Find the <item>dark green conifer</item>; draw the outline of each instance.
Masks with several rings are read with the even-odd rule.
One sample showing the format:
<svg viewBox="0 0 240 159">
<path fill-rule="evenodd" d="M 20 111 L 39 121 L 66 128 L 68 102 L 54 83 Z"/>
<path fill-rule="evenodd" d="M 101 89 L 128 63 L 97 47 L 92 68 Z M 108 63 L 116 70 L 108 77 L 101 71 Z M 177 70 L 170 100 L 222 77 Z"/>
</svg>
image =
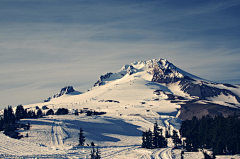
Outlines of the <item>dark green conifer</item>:
<svg viewBox="0 0 240 159">
<path fill-rule="evenodd" d="M 77 146 L 84 146 L 85 139 L 85 135 L 84 137 L 82 128 L 80 128 L 79 139 L 79 145 Z"/>
</svg>

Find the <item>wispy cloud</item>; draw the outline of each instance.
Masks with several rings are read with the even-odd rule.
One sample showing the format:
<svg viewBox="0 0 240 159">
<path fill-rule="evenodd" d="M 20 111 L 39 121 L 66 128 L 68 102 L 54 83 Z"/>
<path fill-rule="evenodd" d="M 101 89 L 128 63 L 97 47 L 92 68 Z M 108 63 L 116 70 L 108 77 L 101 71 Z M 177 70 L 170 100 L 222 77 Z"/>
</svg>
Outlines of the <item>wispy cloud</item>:
<svg viewBox="0 0 240 159">
<path fill-rule="evenodd" d="M 75 1 L 55 0 L 51 1 L 43 0 L 1 0 L 0 5 L 0 94 L 0 104 L 4 107 L 8 104 L 14 105 L 40 101 L 58 91 L 65 85 L 72 85 L 81 91 L 92 86 L 101 74 L 112 71 L 117 71 L 125 64 L 141 60 L 147 60 L 155 58 L 166 58 L 182 69 L 195 75 L 214 81 L 222 81 L 234 84 L 240 83 L 239 55 L 240 45 L 240 27 L 239 16 L 240 2 L 236 1 L 174 1 L 170 0 L 154 1 L 121 1 L 109 0 L 95 1 L 89 0 Z M 32 92 L 38 92 L 37 96 Z"/>
</svg>

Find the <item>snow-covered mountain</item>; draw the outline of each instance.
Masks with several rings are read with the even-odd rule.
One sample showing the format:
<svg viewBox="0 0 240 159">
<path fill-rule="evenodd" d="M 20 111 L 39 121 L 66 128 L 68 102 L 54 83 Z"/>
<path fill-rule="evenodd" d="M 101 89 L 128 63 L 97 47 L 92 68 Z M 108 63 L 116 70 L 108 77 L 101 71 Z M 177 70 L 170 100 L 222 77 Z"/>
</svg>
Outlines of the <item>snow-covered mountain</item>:
<svg viewBox="0 0 240 159">
<path fill-rule="evenodd" d="M 180 69 L 165 59 L 154 59 L 147 61 L 140 61 L 125 65 L 118 71 L 101 75 L 92 88 L 83 93 L 74 90 L 71 86 L 65 87 L 57 94 L 40 103 L 24 105 L 24 109 L 33 110 L 39 108 L 48 107 L 44 112 L 51 108 L 55 111 L 59 108 L 67 108 L 71 114 L 77 110 L 92 110 L 106 112 L 106 114 L 99 116 L 87 116 L 81 113 L 79 116 L 69 115 L 52 115 L 37 119 L 24 119 L 20 121 L 24 123 L 30 122 L 33 126 L 29 132 L 29 138 L 23 138 L 15 144 L 11 139 L 5 139 L 4 135 L 0 135 L 2 141 L 2 145 L 8 145 L 0 148 L 0 157 L 2 157 L 6 149 L 8 149 L 7 157 L 26 156 L 34 157 L 63 158 L 69 157 L 74 158 L 88 158 L 90 151 L 90 147 L 77 147 L 79 129 L 81 126 L 86 137 L 86 143 L 95 142 L 102 150 L 102 158 L 179 158 L 180 151 L 172 149 L 173 145 L 169 138 L 168 148 L 156 150 L 148 150 L 140 148 L 142 132 L 153 128 L 153 123 L 157 121 L 158 125 L 164 130 L 173 129 L 178 130 L 180 127 L 181 120 L 191 119 L 193 115 L 199 117 L 203 115 L 222 115 L 226 116 L 235 113 L 240 116 L 240 86 L 235 85 L 215 83 L 195 76 Z M 22 154 L 15 145 L 23 145 L 25 141 L 27 146 L 35 142 L 34 149 L 38 148 L 39 152 L 34 152 L 31 148 Z M 194 158 L 197 156 L 186 155 L 185 158 Z M 42 157 L 40 151 L 44 151 L 47 153 Z M 13 152 L 13 154 L 8 153 Z"/>
<path fill-rule="evenodd" d="M 184 120 L 186 119 L 190 119 L 194 116 L 200 117 L 203 115 L 209 115 L 214 116 L 220 114 L 227 116 L 230 114 L 236 113 L 240 115 L 239 109 L 240 105 L 240 86 L 236 85 L 224 84 L 209 81 L 193 75 L 184 71 L 165 59 L 154 59 L 147 61 L 140 61 L 125 65 L 118 71 L 114 73 L 110 72 L 100 76 L 99 80 L 98 80 L 89 91 L 74 97 L 70 96 L 60 98 L 60 97 L 75 91 L 71 86 L 66 87 L 61 90 L 60 93 L 48 98 L 45 102 L 53 101 L 63 103 L 69 99 L 73 103 L 80 103 L 84 101 L 98 100 L 103 101 L 103 98 L 110 100 L 114 100 L 126 104 L 132 103 L 137 104 L 148 101 L 155 101 L 159 100 L 159 106 L 166 101 L 174 103 L 175 107 L 172 111 L 174 112 L 180 110 L 179 117 Z M 132 92 L 132 94 L 128 94 L 127 92 Z M 131 101 L 127 100 L 130 98 L 132 99 Z M 64 102 L 60 102 L 63 98 Z M 138 96 L 140 92 L 141 97 Z M 54 99 L 59 98 L 58 101 Z M 111 92 L 109 94 L 105 92 Z"/>
<path fill-rule="evenodd" d="M 227 116 L 230 114 L 236 113 L 240 115 L 239 111 L 240 103 L 240 90 L 238 85 L 224 84 L 209 81 L 193 75 L 182 70 L 175 66 L 171 63 L 165 59 L 158 59 L 160 60 L 152 59 L 154 60 L 136 62 L 129 65 L 122 66 L 122 69 L 115 73 L 108 73 L 104 75 L 100 76 L 99 80 L 94 84 L 94 87 L 104 85 L 114 80 L 120 81 L 124 80 L 127 76 L 131 76 L 136 77 L 134 80 L 138 79 L 137 77 L 141 77 L 148 76 L 148 78 L 143 78 L 147 81 L 157 83 L 159 84 L 159 87 L 164 87 L 168 88 L 168 92 L 160 89 L 155 91 L 159 93 L 157 94 L 163 93 L 168 94 L 168 100 L 171 100 L 171 102 L 178 103 L 181 107 L 181 113 L 179 117 L 182 119 L 190 119 L 194 116 L 200 117 L 203 115 L 209 115 L 213 116 L 221 114 L 222 115 Z M 131 88 L 130 86 L 126 91 Z"/>
</svg>

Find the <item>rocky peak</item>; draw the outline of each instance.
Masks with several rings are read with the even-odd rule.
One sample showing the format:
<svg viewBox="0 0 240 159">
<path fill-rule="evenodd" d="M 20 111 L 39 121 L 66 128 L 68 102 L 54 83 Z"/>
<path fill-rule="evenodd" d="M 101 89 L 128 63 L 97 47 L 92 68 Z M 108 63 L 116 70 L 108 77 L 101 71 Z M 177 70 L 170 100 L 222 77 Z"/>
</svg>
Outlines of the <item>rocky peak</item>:
<svg viewBox="0 0 240 159">
<path fill-rule="evenodd" d="M 153 76 L 152 80 L 153 82 L 164 83 L 168 84 L 169 83 L 173 83 L 178 81 L 185 77 L 182 73 L 179 72 L 175 66 L 171 63 L 164 59 L 160 59 L 155 65 L 152 72 Z"/>
<path fill-rule="evenodd" d="M 49 101 L 53 98 L 57 98 L 65 94 L 68 94 L 75 91 L 73 87 L 71 86 L 67 86 L 63 88 L 62 88 L 60 92 L 56 94 L 51 97 L 50 97 L 45 100 L 44 101 L 44 102 L 48 102 Z"/>
<path fill-rule="evenodd" d="M 109 72 L 111 73 L 104 74 L 106 75 L 101 75 L 99 79 L 94 85 L 94 88 L 96 86 L 100 86 L 103 82 L 103 80 L 108 78 L 114 73 Z"/>
</svg>

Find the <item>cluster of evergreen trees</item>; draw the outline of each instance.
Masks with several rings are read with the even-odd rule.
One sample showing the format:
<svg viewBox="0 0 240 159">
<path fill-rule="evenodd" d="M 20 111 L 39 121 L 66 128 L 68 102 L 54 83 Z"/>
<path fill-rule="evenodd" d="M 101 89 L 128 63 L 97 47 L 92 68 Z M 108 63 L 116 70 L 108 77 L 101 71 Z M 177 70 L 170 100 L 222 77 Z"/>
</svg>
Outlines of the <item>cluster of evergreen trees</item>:
<svg viewBox="0 0 240 159">
<path fill-rule="evenodd" d="M 236 115 L 230 116 L 226 118 L 220 115 L 213 118 L 209 116 L 203 116 L 200 120 L 193 116 L 192 120 L 187 120 L 182 122 L 180 130 L 181 136 L 186 138 L 184 146 L 185 147 L 187 151 L 197 151 L 199 148 L 204 149 L 208 149 L 212 148 L 213 152 L 213 154 L 217 155 L 232 154 L 232 155 L 240 153 L 240 120 Z"/>
<path fill-rule="evenodd" d="M 15 123 L 15 121 L 20 119 L 27 118 L 28 114 L 26 110 L 24 109 L 22 105 L 18 105 L 20 106 L 17 106 L 15 114 L 14 114 L 13 110 L 11 106 L 8 106 L 8 108 L 5 108 L 3 114 L 3 115 L 0 119 L 0 131 L 4 131 L 4 134 L 14 138 L 19 138 L 23 137 L 18 135 L 20 134 L 17 132 L 13 132 L 18 128 L 24 128 L 25 130 L 29 130 L 30 128 L 30 123 L 26 124 L 28 125 L 23 124 Z"/>
<path fill-rule="evenodd" d="M 64 108 L 59 108 L 55 114 L 56 115 L 61 115 L 68 114 L 69 113 L 68 109 Z"/>
<path fill-rule="evenodd" d="M 163 129 L 160 129 L 157 123 L 157 121 L 154 125 L 154 128 L 153 133 L 150 129 L 147 131 L 143 132 L 142 137 L 142 148 L 152 149 L 155 148 L 160 148 L 167 147 L 167 141 L 165 137 L 164 138 L 162 133 Z"/>
</svg>

